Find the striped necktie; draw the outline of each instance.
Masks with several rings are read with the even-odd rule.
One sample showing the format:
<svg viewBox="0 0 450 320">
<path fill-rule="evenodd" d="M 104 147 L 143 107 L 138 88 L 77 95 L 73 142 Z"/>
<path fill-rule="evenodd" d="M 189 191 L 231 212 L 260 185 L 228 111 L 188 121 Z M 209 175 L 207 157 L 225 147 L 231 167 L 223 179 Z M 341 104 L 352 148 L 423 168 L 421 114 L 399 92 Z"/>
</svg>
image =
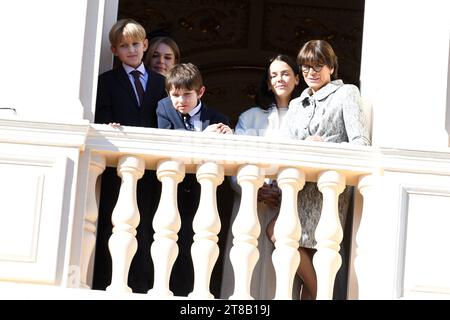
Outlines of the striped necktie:
<svg viewBox="0 0 450 320">
<path fill-rule="evenodd" d="M 141 72 L 137 70 L 134 70 L 129 73 L 133 76 L 134 80 L 134 82 L 136 89 L 138 97 L 138 102 L 139 106 L 141 106 L 143 101 L 144 95 L 144 89 L 140 80 L 140 78 Z"/>
<path fill-rule="evenodd" d="M 195 129 L 193 125 L 190 120 L 191 116 L 188 114 L 181 114 L 185 128 L 190 131 L 195 131 Z"/>
</svg>

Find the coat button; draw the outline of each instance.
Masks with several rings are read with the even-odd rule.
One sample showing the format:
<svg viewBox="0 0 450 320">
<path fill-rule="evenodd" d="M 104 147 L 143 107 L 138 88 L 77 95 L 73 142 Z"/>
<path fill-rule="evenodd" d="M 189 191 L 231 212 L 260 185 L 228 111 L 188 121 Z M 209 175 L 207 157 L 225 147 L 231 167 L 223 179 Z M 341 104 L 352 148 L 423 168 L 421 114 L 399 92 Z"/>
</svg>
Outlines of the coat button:
<svg viewBox="0 0 450 320">
<path fill-rule="evenodd" d="M 184 188 L 183 192 L 184 191 L 186 193 L 190 193 L 191 189 L 190 191 L 190 188 Z"/>
</svg>

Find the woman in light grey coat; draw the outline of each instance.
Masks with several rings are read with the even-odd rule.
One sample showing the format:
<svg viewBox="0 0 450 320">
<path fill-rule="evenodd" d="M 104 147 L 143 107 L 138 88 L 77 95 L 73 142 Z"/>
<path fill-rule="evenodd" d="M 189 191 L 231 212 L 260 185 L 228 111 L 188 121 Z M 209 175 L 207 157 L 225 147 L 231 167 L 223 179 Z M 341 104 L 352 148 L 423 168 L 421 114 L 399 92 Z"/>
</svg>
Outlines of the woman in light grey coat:
<svg viewBox="0 0 450 320">
<path fill-rule="evenodd" d="M 323 40 L 311 40 L 302 47 L 297 57 L 297 61 L 301 68 L 303 78 L 308 87 L 300 96 L 290 102 L 284 129 L 285 135 L 294 139 L 340 143 L 347 142 L 362 145 L 370 145 L 369 136 L 365 121 L 359 90 L 356 86 L 347 84 L 337 79 L 338 64 L 337 57 L 329 43 Z M 297 272 L 304 282 L 302 298 L 315 299 L 317 288 L 316 274 L 312 262 L 316 244 L 314 233 L 320 217 L 322 205 L 322 194 L 317 188 L 316 183 L 306 183 L 304 187 L 299 194 L 298 208 L 302 227 L 302 232 L 299 249 L 301 256 L 301 263 Z M 344 227 L 349 204 L 351 197 L 352 189 L 347 187 L 339 198 L 339 213 L 342 226 Z M 273 222 L 268 229 L 268 234 L 273 236 Z"/>
</svg>

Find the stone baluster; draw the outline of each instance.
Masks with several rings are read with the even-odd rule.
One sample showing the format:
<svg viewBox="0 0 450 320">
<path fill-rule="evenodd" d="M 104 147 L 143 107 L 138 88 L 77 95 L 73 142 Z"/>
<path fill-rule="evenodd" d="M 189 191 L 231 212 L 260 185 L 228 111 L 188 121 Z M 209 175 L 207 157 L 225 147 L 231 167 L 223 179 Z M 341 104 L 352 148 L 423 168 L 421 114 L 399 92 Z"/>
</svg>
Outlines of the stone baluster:
<svg viewBox="0 0 450 320">
<path fill-rule="evenodd" d="M 177 203 L 177 184 L 182 181 L 185 175 L 185 167 L 183 163 L 175 160 L 163 160 L 158 162 L 157 167 L 157 178 L 162 182 L 161 196 L 158 208 L 155 214 L 152 224 L 155 231 L 154 238 L 151 248 L 151 252 L 154 268 L 154 286 L 147 294 L 157 298 L 170 297 L 174 295 L 170 290 L 169 285 L 171 271 L 179 251 L 177 243 L 178 235 L 181 225 L 181 221 Z"/>
<path fill-rule="evenodd" d="M 221 228 L 221 223 L 217 207 L 217 186 L 223 182 L 224 178 L 224 167 L 213 162 L 208 162 L 198 166 L 196 175 L 201 187 L 201 194 L 199 206 L 193 221 L 193 229 L 195 233 L 191 252 L 194 270 L 194 277 L 195 281 L 193 290 L 189 295 L 190 298 L 201 299 L 211 299 L 215 297 L 209 291 L 211 273 L 219 255 L 218 240 L 218 234 Z"/>
<path fill-rule="evenodd" d="M 233 239 L 233 246 L 230 252 L 230 259 L 233 267 L 235 280 L 234 291 L 230 299 L 253 299 L 250 293 L 250 287 L 253 270 L 259 258 L 259 253 L 257 247 L 258 241 L 257 239 L 261 230 L 257 214 L 257 197 L 258 189 L 262 186 L 264 178 L 264 170 L 255 165 L 243 165 L 238 168 L 237 180 L 241 188 L 241 200 L 240 207 L 232 227 Z"/>
<path fill-rule="evenodd" d="M 87 276 L 90 263 L 96 240 L 96 222 L 98 218 L 98 201 L 96 191 L 96 184 L 99 176 L 105 169 L 105 157 L 98 154 L 91 154 L 90 158 L 88 179 L 87 186 L 87 193 L 85 213 L 84 221 L 83 234 L 81 258 L 80 266 L 81 272 L 81 282 L 80 287 L 89 289 L 90 288 L 87 284 Z"/>
<path fill-rule="evenodd" d="M 343 236 L 343 230 L 339 219 L 338 206 L 338 200 L 339 194 L 345 189 L 345 177 L 341 174 L 335 171 L 325 171 L 320 174 L 318 180 L 318 189 L 322 192 L 323 198 L 323 202 L 321 216 L 315 232 L 315 236 L 317 243 L 316 247 L 317 251 L 314 256 L 313 263 L 317 276 L 317 300 L 331 300 L 333 297 L 333 292 L 335 277 L 342 263 L 342 259 L 339 253 L 340 246 Z"/>
<path fill-rule="evenodd" d="M 367 253 L 370 247 L 369 246 L 373 241 L 373 236 L 372 229 L 378 230 L 380 229 L 374 228 L 376 225 L 377 211 L 376 211 L 379 206 L 376 201 L 376 196 L 374 191 L 377 183 L 375 175 L 367 175 L 359 178 L 358 188 L 363 198 L 363 206 L 361 218 L 355 241 L 356 241 L 356 254 L 354 262 L 355 271 L 358 282 L 358 299 L 373 299 L 374 295 L 371 289 L 375 287 L 372 282 L 374 278 L 372 273 L 373 267 L 373 263 L 370 257 L 371 255 Z"/>
<path fill-rule="evenodd" d="M 112 260 L 112 280 L 110 286 L 105 290 L 116 292 L 131 292 L 131 288 L 128 287 L 127 283 L 129 268 L 133 257 L 137 250 L 136 229 L 139 223 L 140 219 L 136 196 L 136 191 L 137 181 L 143 176 L 145 168 L 145 164 L 143 159 L 133 156 L 126 155 L 120 157 L 117 168 L 118 174 L 122 179 L 119 196 L 115 207 L 112 214 L 112 219 L 113 229 L 108 244 Z"/>
<path fill-rule="evenodd" d="M 300 262 L 300 255 L 298 251 L 299 241 L 301 234 L 301 226 L 298 214 L 297 203 L 298 193 L 305 183 L 305 177 L 303 172 L 295 168 L 284 168 L 279 173 L 277 179 L 278 185 L 282 191 L 282 201 L 278 218 L 274 228 L 275 245 L 275 249 L 272 255 L 272 259 L 276 274 L 276 293 L 274 299 L 292 299 L 292 293 L 294 278 Z"/>
</svg>

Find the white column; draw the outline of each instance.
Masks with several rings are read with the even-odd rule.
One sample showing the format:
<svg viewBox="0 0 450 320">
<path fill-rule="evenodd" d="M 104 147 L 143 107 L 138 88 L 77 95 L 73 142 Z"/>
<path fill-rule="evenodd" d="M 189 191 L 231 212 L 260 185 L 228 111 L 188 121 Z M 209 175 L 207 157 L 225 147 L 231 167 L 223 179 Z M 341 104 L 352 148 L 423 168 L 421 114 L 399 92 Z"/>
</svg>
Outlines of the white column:
<svg viewBox="0 0 450 320">
<path fill-rule="evenodd" d="M 80 265 L 81 269 L 81 282 L 80 287 L 89 289 L 90 288 L 87 284 L 87 275 L 89 266 L 96 240 L 96 222 L 98 218 L 98 201 L 96 193 L 96 185 L 99 175 L 105 170 L 105 156 L 97 154 L 91 154 L 90 156 L 89 171 L 87 187 L 87 195 L 85 212 L 83 232 L 81 259 Z"/>
<path fill-rule="evenodd" d="M 140 219 L 136 196 L 136 191 L 137 181 L 143 176 L 145 168 L 145 164 L 143 159 L 133 156 L 125 155 L 120 158 L 117 167 L 118 174 L 122 179 L 119 196 L 115 207 L 112 214 L 112 219 L 113 229 L 108 244 L 112 260 L 112 280 L 110 286 L 107 287 L 106 291 L 123 292 L 132 292 L 127 284 L 129 268 L 133 257 L 137 250 L 136 229 L 139 223 Z"/>
<path fill-rule="evenodd" d="M 373 274 L 373 266 L 371 257 L 374 253 L 370 251 L 370 244 L 374 243 L 372 230 L 377 224 L 377 208 L 379 208 L 374 190 L 376 183 L 376 177 L 373 175 L 362 176 L 359 180 L 358 188 L 363 198 L 363 206 L 360 224 L 356 236 L 356 254 L 354 262 L 358 285 L 358 299 L 371 299 L 375 296 L 371 289 L 375 290 L 376 285 L 372 282 L 377 280 L 376 279 Z"/>
<path fill-rule="evenodd" d="M 274 299 L 292 299 L 292 293 L 294 278 L 300 262 L 300 255 L 298 251 L 299 242 L 301 235 L 301 226 L 298 214 L 297 203 L 298 193 L 305 183 L 305 178 L 304 174 L 301 170 L 294 168 L 284 168 L 279 172 L 277 180 L 279 186 L 282 191 L 282 200 L 279 214 L 274 229 L 275 245 L 275 249 L 272 255 L 272 259 L 276 274 L 276 293 Z"/>
<path fill-rule="evenodd" d="M 372 145 L 404 149 L 425 150 L 439 150 L 450 146 L 450 115 L 450 66 L 449 39 L 450 21 L 449 17 L 450 1 L 440 0 L 365 0 L 363 41 L 361 65 L 361 95 L 372 106 L 373 116 Z M 400 81 L 395 77 L 386 77 L 386 66 L 393 61 L 402 61 L 395 69 L 397 74 L 401 74 L 403 79 L 417 79 L 416 69 L 409 67 L 423 60 L 423 47 L 425 43 L 433 47 L 433 67 L 423 68 L 424 79 L 432 79 L 432 81 Z M 387 50 L 384 48 L 396 48 L 399 44 L 401 40 L 401 50 Z M 395 90 L 385 90 L 394 86 Z M 403 91 L 407 94 L 397 94 Z"/>
<path fill-rule="evenodd" d="M 336 171 L 325 171 L 320 174 L 318 180 L 318 189 L 323 193 L 323 202 L 321 216 L 315 232 L 315 236 L 317 243 L 316 247 L 317 251 L 314 256 L 313 263 L 317 276 L 317 300 L 331 300 L 333 296 L 334 283 L 336 274 L 340 267 L 342 262 L 339 252 L 340 246 L 343 236 L 343 230 L 339 219 L 338 204 L 338 200 L 339 194 L 345 189 L 345 177 Z"/>
<path fill-rule="evenodd" d="M 183 180 L 185 173 L 185 167 L 183 163 L 173 160 L 163 160 L 158 162 L 157 167 L 157 175 L 162 184 L 160 203 L 154 217 L 152 225 L 155 231 L 154 238 L 151 248 L 151 252 L 154 268 L 154 285 L 152 289 L 148 291 L 148 295 L 159 298 L 174 296 L 170 290 L 169 285 L 170 277 L 173 265 L 178 255 L 179 250 L 177 244 L 178 236 L 177 234 L 181 226 L 181 221 L 177 203 L 177 184 Z"/>
<path fill-rule="evenodd" d="M 257 239 L 261 230 L 257 214 L 257 197 L 258 189 L 262 186 L 264 178 L 264 170 L 255 165 L 243 165 L 238 168 L 237 180 L 241 188 L 241 202 L 240 207 L 232 227 L 233 239 L 233 246 L 230 252 L 230 259 L 233 267 L 235 280 L 234 291 L 230 299 L 253 299 L 250 293 L 250 287 L 253 270 L 259 258 L 259 253 L 257 247 L 258 242 Z"/>
<path fill-rule="evenodd" d="M 208 162 L 197 166 L 197 179 L 201 186 L 201 194 L 199 206 L 193 221 L 193 229 L 195 233 L 191 252 L 194 270 L 194 286 L 193 291 L 189 295 L 190 298 L 201 299 L 213 299 L 214 297 L 209 290 L 211 274 L 219 254 L 218 241 L 218 234 L 221 228 L 221 223 L 217 207 L 217 186 L 223 182 L 224 178 L 224 170 L 222 166 L 212 162 Z"/>
<path fill-rule="evenodd" d="M 52 1 L 34 2 L 15 1 L 10 3 L 0 1 L 0 30 L 7 30 L 12 26 L 19 16 L 22 22 L 14 27 L 14 32 L 2 32 L 2 38 L 7 44 L 20 38 L 29 39 L 25 42 L 15 42 L 15 52 L 3 50 L 0 62 L 0 82 L 1 86 L 0 107 L 13 107 L 17 110 L 17 114 L 20 118 L 48 123 L 79 123 L 83 121 L 83 106 L 80 99 L 85 95 L 82 85 L 85 79 L 82 69 L 95 64 L 98 53 L 90 47 L 89 39 L 97 30 L 95 13 L 91 13 L 94 6 L 90 4 L 88 13 L 88 4 L 95 1 Z M 48 54 L 43 50 L 35 50 L 33 56 L 40 62 L 38 66 L 32 60 L 27 58 L 27 51 L 33 47 L 38 47 L 41 43 L 40 37 L 29 36 L 31 30 L 51 30 L 56 39 L 72 39 L 65 44 L 65 54 Z M 64 72 L 57 75 L 56 80 L 54 72 L 42 72 L 41 65 L 64 65 Z M 23 75 L 27 73 L 27 82 L 34 85 L 28 86 L 24 95 Z M 83 49 L 90 58 L 82 61 Z M 49 20 L 48 12 L 55 12 Z M 64 25 L 64 28 L 55 28 L 56 25 Z M 20 65 L 10 61 L 21 61 Z M 96 95 L 91 92 L 91 96 Z"/>
</svg>

